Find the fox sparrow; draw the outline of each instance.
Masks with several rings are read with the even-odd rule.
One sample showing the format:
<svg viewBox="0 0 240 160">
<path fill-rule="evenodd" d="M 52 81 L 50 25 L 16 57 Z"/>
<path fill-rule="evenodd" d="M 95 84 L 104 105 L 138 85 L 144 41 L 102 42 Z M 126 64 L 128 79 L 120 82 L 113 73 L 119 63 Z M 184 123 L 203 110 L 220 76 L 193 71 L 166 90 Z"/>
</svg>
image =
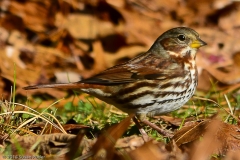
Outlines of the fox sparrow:
<svg viewBox="0 0 240 160">
<path fill-rule="evenodd" d="M 197 71 L 195 60 L 197 49 L 207 44 L 201 40 L 197 32 L 192 29 L 184 27 L 179 27 L 168 30 L 159 37 L 147 52 L 140 55 L 124 63 L 112 67 L 90 78 L 78 82 L 65 84 L 47 84 L 30 86 L 23 88 L 27 90 L 43 88 L 67 88 L 72 89 L 77 88 L 84 92 L 94 96 L 130 114 L 132 113 L 136 114 L 141 121 L 157 130 L 161 133 L 165 132 L 154 124 L 148 121 L 143 117 L 162 114 L 176 110 L 182 106 L 191 98 L 195 91 L 198 82 Z"/>
</svg>

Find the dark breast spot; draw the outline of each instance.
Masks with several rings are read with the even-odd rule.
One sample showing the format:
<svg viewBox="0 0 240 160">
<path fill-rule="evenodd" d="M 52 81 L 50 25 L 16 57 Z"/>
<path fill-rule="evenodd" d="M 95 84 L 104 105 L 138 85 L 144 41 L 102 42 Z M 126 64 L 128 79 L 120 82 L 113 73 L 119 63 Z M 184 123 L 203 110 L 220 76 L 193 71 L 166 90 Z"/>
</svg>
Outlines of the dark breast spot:
<svg viewBox="0 0 240 160">
<path fill-rule="evenodd" d="M 185 55 L 184 58 L 188 58 L 187 59 L 191 58 L 191 50 L 188 50 Z"/>
</svg>

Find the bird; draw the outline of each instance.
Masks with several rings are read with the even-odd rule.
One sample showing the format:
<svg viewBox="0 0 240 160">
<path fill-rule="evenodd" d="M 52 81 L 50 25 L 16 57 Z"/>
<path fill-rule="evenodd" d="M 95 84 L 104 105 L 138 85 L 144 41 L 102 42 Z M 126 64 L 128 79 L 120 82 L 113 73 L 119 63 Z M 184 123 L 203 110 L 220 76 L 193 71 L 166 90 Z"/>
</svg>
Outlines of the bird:
<svg viewBox="0 0 240 160">
<path fill-rule="evenodd" d="M 147 52 L 145 52 L 124 63 L 119 64 L 109 68 L 92 77 L 77 82 L 61 84 L 43 84 L 24 87 L 25 90 L 45 88 L 78 89 L 103 101 L 116 107 L 126 113 L 136 115 L 133 120 L 139 127 L 138 120 L 157 130 L 159 133 L 168 134 L 164 130 L 147 120 L 147 117 L 152 117 L 156 115 L 162 115 L 178 109 L 184 105 L 193 95 L 196 89 L 198 81 L 198 75 L 196 63 L 196 53 L 200 47 L 207 45 L 207 43 L 200 39 L 199 34 L 193 29 L 186 27 L 177 27 L 166 31 L 159 36 Z"/>
</svg>

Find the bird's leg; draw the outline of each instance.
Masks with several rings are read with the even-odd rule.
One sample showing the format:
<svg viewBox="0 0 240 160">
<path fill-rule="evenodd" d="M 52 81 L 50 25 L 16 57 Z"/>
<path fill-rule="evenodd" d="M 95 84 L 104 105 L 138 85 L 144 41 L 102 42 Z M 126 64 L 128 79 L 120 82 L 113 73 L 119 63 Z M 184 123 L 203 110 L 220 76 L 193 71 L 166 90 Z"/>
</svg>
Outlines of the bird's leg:
<svg viewBox="0 0 240 160">
<path fill-rule="evenodd" d="M 143 140 L 146 142 L 148 142 L 150 139 L 146 132 L 145 131 L 142 127 L 137 118 L 136 117 L 135 115 L 133 118 L 132 118 L 134 122 L 138 128 L 140 132 L 142 135 Z"/>
<path fill-rule="evenodd" d="M 158 127 L 156 124 L 152 123 L 149 121 L 147 119 L 146 115 L 139 114 L 138 116 L 137 114 L 138 119 L 143 123 L 149 126 L 155 130 L 162 135 L 170 138 L 174 136 L 173 135 L 167 131 L 163 129 Z"/>
</svg>

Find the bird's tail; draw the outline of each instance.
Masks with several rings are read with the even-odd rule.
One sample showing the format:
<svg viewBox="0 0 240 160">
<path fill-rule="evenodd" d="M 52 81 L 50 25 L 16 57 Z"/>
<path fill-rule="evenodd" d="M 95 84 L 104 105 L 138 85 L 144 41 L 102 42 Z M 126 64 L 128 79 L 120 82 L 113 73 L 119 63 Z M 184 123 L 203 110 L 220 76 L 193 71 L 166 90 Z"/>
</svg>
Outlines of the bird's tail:
<svg viewBox="0 0 240 160">
<path fill-rule="evenodd" d="M 105 86 L 94 84 L 88 84 L 79 82 L 75 82 L 73 83 L 60 83 L 50 84 L 46 84 L 34 85 L 25 87 L 22 89 L 29 90 L 37 89 L 46 88 L 52 88 L 67 89 L 81 89 L 94 88 L 98 89 L 96 88 L 102 88 Z"/>
<path fill-rule="evenodd" d="M 78 86 L 76 83 L 61 83 L 57 84 L 46 84 L 34 85 L 25 87 L 22 89 L 29 90 L 37 89 L 46 88 L 61 88 L 65 89 L 63 88 L 68 89 L 81 88 L 79 84 Z"/>
</svg>

